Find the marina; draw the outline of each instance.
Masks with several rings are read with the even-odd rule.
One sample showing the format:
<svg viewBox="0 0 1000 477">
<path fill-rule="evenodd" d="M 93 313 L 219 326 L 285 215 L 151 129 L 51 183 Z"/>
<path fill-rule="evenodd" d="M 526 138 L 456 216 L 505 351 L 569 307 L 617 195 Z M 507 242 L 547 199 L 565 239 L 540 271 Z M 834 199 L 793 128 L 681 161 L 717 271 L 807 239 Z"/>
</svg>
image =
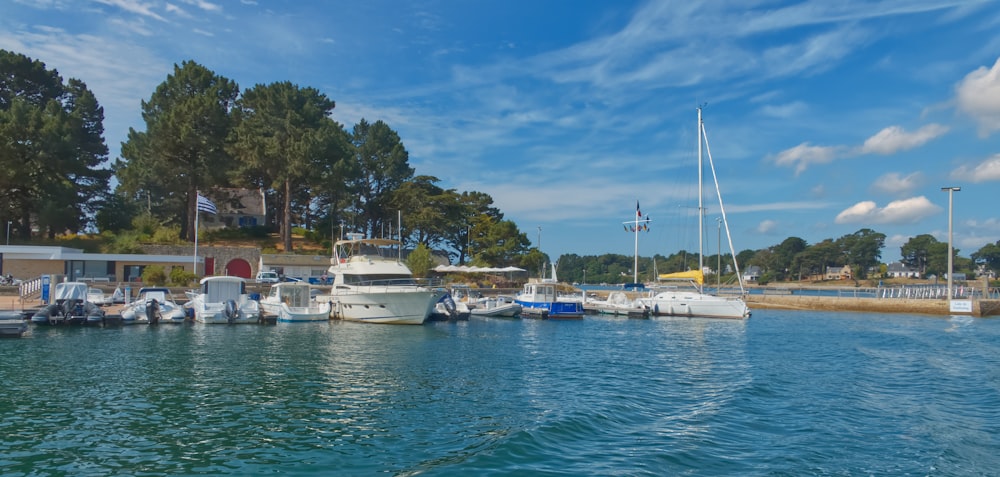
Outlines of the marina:
<svg viewBox="0 0 1000 477">
<path fill-rule="evenodd" d="M 249 326 L 37 327 L 27 337 L 1 342 L 0 377 L 6 385 L 2 416 L 6 451 L 1 467 L 6 475 L 210 474 L 371 475 L 665 475 L 990 475 L 1000 462 L 996 452 L 1000 395 L 993 378 L 1000 354 L 1000 321 L 965 317 L 939 318 L 922 315 L 759 310 L 748 320 L 659 317 L 636 321 L 594 314 L 571 321 L 480 318 L 415 326 L 376 326 L 346 321 Z M 169 366 L 138 366 L 149 359 Z M 53 362 L 74 363 L 72 371 Z"/>
</svg>

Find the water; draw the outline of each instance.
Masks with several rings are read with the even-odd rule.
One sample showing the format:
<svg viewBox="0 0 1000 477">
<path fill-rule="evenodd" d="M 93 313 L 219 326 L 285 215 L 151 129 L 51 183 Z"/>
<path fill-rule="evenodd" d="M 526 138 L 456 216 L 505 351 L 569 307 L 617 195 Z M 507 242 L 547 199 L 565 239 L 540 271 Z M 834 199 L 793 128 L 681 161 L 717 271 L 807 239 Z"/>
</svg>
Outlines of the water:
<svg viewBox="0 0 1000 477">
<path fill-rule="evenodd" d="M 996 475 L 1000 459 L 1000 320 L 917 316 L 757 310 L 750 320 L 588 318 L 574 322 L 474 318 L 468 322 L 399 326 L 337 322 L 284 324 L 278 326 L 174 325 L 117 328 L 35 328 L 31 337 L 0 341 L 0 475 L 75 475 L 502 475 Z"/>
</svg>

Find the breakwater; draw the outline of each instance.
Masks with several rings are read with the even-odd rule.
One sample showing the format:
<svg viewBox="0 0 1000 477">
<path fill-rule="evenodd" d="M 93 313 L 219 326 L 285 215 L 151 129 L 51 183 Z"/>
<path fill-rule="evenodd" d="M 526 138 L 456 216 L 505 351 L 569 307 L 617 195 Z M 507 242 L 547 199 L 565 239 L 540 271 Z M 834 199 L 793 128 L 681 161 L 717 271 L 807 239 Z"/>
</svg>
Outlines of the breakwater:
<svg viewBox="0 0 1000 477">
<path fill-rule="evenodd" d="M 750 309 L 776 309 L 889 313 L 912 313 L 947 316 L 952 314 L 949 310 L 948 301 L 944 299 L 869 298 L 863 297 L 837 297 L 798 295 L 793 293 L 780 295 L 762 294 L 752 294 L 744 297 Z M 993 316 L 1000 315 L 1000 300 L 973 299 L 973 316 Z"/>
</svg>

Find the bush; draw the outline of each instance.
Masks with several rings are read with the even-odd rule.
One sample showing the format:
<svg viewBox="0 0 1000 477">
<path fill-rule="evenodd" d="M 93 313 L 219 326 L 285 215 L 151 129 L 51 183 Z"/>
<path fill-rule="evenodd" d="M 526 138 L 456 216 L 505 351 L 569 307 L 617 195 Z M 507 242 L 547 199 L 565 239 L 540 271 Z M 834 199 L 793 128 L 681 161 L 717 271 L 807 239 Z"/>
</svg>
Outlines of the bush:
<svg viewBox="0 0 1000 477">
<path fill-rule="evenodd" d="M 155 265 L 145 266 L 142 275 L 143 284 L 150 286 L 164 286 L 167 282 L 167 277 L 163 266 Z"/>
<path fill-rule="evenodd" d="M 197 275 L 186 270 L 180 267 L 175 267 L 170 272 L 169 280 L 171 284 L 178 286 L 188 286 L 197 281 Z"/>
</svg>

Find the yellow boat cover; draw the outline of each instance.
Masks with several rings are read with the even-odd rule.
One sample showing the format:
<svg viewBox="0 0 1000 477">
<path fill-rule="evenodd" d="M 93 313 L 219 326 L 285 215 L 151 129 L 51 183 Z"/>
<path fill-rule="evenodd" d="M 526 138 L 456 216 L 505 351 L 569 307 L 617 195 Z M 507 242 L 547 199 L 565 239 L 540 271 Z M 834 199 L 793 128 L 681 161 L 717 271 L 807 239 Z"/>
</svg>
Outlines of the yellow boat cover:
<svg viewBox="0 0 1000 477">
<path fill-rule="evenodd" d="M 690 271 L 671 273 L 665 274 L 661 274 L 657 277 L 661 280 L 671 280 L 686 279 L 691 280 L 700 285 L 704 283 L 704 277 L 702 272 L 697 270 L 688 270 Z"/>
</svg>

